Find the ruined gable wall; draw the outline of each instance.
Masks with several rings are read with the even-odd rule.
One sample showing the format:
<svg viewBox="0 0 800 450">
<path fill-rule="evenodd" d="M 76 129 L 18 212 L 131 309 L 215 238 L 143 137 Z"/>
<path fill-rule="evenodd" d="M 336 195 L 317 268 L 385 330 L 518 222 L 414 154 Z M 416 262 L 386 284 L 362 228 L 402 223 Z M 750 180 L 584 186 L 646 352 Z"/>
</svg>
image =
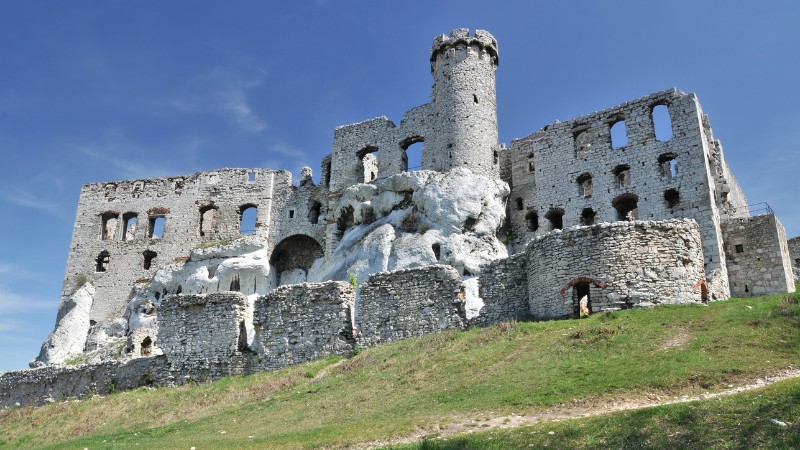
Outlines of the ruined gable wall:
<svg viewBox="0 0 800 450">
<path fill-rule="evenodd" d="M 83 187 L 80 195 L 67 265 L 62 299 L 66 298 L 84 281 L 90 281 L 97 287 L 90 318 L 100 324 L 121 316 L 136 280 L 146 282 L 153 276 L 158 267 L 189 255 L 189 251 L 204 242 L 239 237 L 239 208 L 247 203 L 258 206 L 257 226 L 255 233 L 265 238 L 269 235 L 268 225 L 274 196 L 273 187 L 291 176 L 288 172 L 265 169 L 222 169 L 187 176 L 90 184 Z M 201 208 L 209 206 L 217 207 L 214 224 L 206 228 L 205 236 L 200 236 Z M 148 237 L 149 218 L 158 216 L 165 217 L 163 238 Z M 127 213 L 137 214 L 136 231 L 123 239 L 123 216 Z M 101 234 L 104 213 L 116 214 L 119 218 L 104 241 Z M 108 251 L 108 264 L 105 272 L 98 272 L 98 255 Z M 144 268 L 144 251 L 157 253 L 148 270 Z"/>
<path fill-rule="evenodd" d="M 465 292 L 458 273 L 452 266 L 433 265 L 424 267 L 372 274 L 360 287 L 356 308 L 357 343 L 364 348 L 379 343 L 392 342 L 411 337 L 452 329 L 464 329 L 467 324 L 465 308 Z"/>
<path fill-rule="evenodd" d="M 257 350 L 262 361 L 261 366 L 268 371 L 332 355 L 352 356 L 355 344 L 352 319 L 355 294 L 351 286 L 344 282 L 327 282 L 315 284 L 305 283 L 279 287 L 263 297 L 257 299 L 254 310 L 254 325 L 256 332 Z"/>
<path fill-rule="evenodd" d="M 564 122 L 556 122 L 525 138 L 513 141 L 511 150 L 513 187 L 509 202 L 516 249 L 521 249 L 531 238 L 551 231 L 552 227 L 546 217 L 549 211 L 563 209 L 563 227 L 581 225 L 585 210 L 592 210 L 595 223 L 616 221 L 619 217 L 613 203 L 624 194 L 633 194 L 637 197 L 638 218 L 642 220 L 660 220 L 674 218 L 692 218 L 700 225 L 707 273 L 719 279 L 721 297 L 727 297 L 727 277 L 717 208 L 708 160 L 709 147 L 702 125 L 702 111 L 694 95 L 667 90 L 611 108 Z M 652 116 L 653 106 L 667 105 L 671 119 L 672 137 L 666 141 L 656 140 Z M 627 144 L 619 148 L 612 148 L 611 126 L 621 120 L 625 121 Z M 674 155 L 677 163 L 675 176 L 664 170 L 660 160 L 663 155 Z M 582 174 L 591 174 L 591 195 L 585 195 L 578 180 Z M 668 190 L 676 190 L 680 199 L 671 206 L 665 197 Z M 628 167 L 627 185 L 621 184 L 615 171 Z M 526 218 L 536 214 L 537 221 L 532 228 Z"/>
<path fill-rule="evenodd" d="M 783 226 L 774 214 L 764 214 L 752 217 L 732 219 L 723 222 L 728 270 L 731 282 L 731 295 L 737 297 L 748 297 L 790 292 L 795 291 L 788 244 Z"/>
<path fill-rule="evenodd" d="M 537 237 L 529 245 L 527 252 L 528 291 L 531 314 L 537 318 L 553 318 L 573 315 L 576 290 L 570 283 L 588 283 L 589 287 L 592 313 L 603 310 L 663 304 L 700 303 L 703 299 L 700 283 L 705 280 L 703 268 L 703 257 L 699 229 L 694 220 L 675 219 L 666 221 L 644 221 L 607 223 L 586 227 L 578 227 Z"/>
</svg>

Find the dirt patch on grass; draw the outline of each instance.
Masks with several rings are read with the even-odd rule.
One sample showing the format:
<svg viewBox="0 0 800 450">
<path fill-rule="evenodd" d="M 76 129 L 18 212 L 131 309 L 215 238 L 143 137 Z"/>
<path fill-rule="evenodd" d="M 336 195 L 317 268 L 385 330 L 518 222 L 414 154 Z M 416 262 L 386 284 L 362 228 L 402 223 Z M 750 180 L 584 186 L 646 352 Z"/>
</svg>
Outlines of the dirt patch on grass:
<svg viewBox="0 0 800 450">
<path fill-rule="evenodd" d="M 427 426 L 410 435 L 385 441 L 376 441 L 349 446 L 347 448 L 369 449 L 391 445 L 408 444 L 425 439 L 445 438 L 467 433 L 513 428 L 541 423 L 596 416 L 608 413 L 702 400 L 728 396 L 755 389 L 761 388 L 779 381 L 800 377 L 800 370 L 791 367 L 771 375 L 759 378 L 737 386 L 730 385 L 726 388 L 715 392 L 707 392 L 689 395 L 673 396 L 659 392 L 634 395 L 625 397 L 596 399 L 591 401 L 576 399 L 572 403 L 560 405 L 549 409 L 528 414 L 517 414 L 494 416 L 488 414 L 474 413 L 462 416 L 443 417 Z"/>
<path fill-rule="evenodd" d="M 681 327 L 682 328 L 675 328 L 672 333 L 668 338 L 658 349 L 660 351 L 664 351 L 672 349 L 677 348 L 683 347 L 689 343 L 693 335 L 686 329 Z"/>
</svg>

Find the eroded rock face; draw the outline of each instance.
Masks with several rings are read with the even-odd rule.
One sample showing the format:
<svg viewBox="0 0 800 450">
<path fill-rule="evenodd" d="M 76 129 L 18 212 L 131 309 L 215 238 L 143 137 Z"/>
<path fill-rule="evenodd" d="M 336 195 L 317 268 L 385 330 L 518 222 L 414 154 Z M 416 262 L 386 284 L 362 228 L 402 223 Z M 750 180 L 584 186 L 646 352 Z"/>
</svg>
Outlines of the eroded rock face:
<svg viewBox="0 0 800 450">
<path fill-rule="evenodd" d="M 360 184 L 352 186 L 345 191 L 335 206 L 334 216 L 341 231 L 341 240 L 329 259 L 317 261 L 308 272 L 308 280 L 314 282 L 329 280 L 347 280 L 350 272 L 355 273 L 360 281 L 371 273 L 436 264 L 450 264 L 465 276 L 478 274 L 485 263 L 508 255 L 505 247 L 494 235 L 505 218 L 504 198 L 510 193 L 507 184 L 501 181 L 475 175 L 466 168 L 459 168 L 447 173 L 424 171 L 398 174 L 374 184 Z"/>
<path fill-rule="evenodd" d="M 31 363 L 31 367 L 46 365 L 58 365 L 79 354 L 83 353 L 90 329 L 90 309 L 94 299 L 95 289 L 93 285 L 87 282 L 75 291 L 66 301 L 59 310 L 67 311 L 57 322 L 53 331 L 42 345 L 39 356 Z"/>
</svg>

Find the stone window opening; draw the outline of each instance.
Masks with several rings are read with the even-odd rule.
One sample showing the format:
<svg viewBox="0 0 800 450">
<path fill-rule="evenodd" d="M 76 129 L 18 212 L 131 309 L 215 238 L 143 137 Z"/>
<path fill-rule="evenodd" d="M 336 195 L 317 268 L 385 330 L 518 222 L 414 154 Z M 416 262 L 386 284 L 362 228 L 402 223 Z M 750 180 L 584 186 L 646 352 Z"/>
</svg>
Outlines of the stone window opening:
<svg viewBox="0 0 800 450">
<path fill-rule="evenodd" d="M 630 186 L 630 166 L 626 164 L 622 164 L 624 165 L 619 165 L 614 168 L 613 173 L 616 180 L 616 184 L 618 188 L 624 188 Z"/>
<path fill-rule="evenodd" d="M 479 102 L 478 98 L 476 94 L 473 94 L 473 98 L 474 104 L 479 104 Z"/>
<path fill-rule="evenodd" d="M 200 215 L 199 232 L 201 237 L 211 236 L 215 234 L 217 226 L 217 208 L 212 205 L 202 207 L 199 211 Z"/>
<path fill-rule="evenodd" d="M 152 267 L 154 262 L 155 262 L 157 255 L 157 253 L 153 251 L 149 250 L 145 250 L 143 253 L 143 268 L 144 270 L 148 270 Z"/>
<path fill-rule="evenodd" d="M 564 210 L 560 208 L 551 208 L 544 217 L 550 222 L 550 229 L 553 230 L 559 229 L 559 230 L 563 229 L 563 222 Z"/>
<path fill-rule="evenodd" d="M 241 290 L 240 283 L 240 279 L 238 275 L 237 275 L 235 276 L 234 276 L 230 283 L 229 287 L 229 291 L 234 291 L 238 292 Z"/>
<path fill-rule="evenodd" d="M 322 204 L 318 201 L 312 201 L 309 207 L 308 217 L 308 221 L 312 224 L 318 224 L 321 211 Z"/>
<path fill-rule="evenodd" d="M 522 197 L 518 197 L 515 199 L 516 209 L 517 211 L 523 210 L 523 199 Z"/>
<path fill-rule="evenodd" d="M 150 336 L 146 336 L 141 343 L 140 348 L 140 355 L 143 356 L 147 356 L 151 355 L 152 351 L 153 342 Z"/>
<path fill-rule="evenodd" d="M 589 173 L 584 173 L 577 178 L 577 182 L 579 187 L 579 194 L 583 197 L 591 197 L 593 188 L 592 187 L 592 175 Z"/>
<path fill-rule="evenodd" d="M 596 212 L 591 208 L 584 208 L 581 214 L 581 224 L 585 226 L 594 225 L 596 222 Z"/>
<path fill-rule="evenodd" d="M 330 187 L 331 175 L 331 168 L 332 164 L 330 158 L 328 158 L 324 161 L 323 170 L 323 183 L 326 189 Z"/>
<path fill-rule="evenodd" d="M 615 116 L 610 123 L 611 148 L 616 149 L 624 147 L 628 145 L 626 123 L 623 116 Z"/>
<path fill-rule="evenodd" d="M 182 193 L 182 189 L 184 188 L 185 182 L 183 178 L 177 178 L 173 180 L 173 189 L 175 193 L 179 195 Z"/>
<path fill-rule="evenodd" d="M 420 136 L 412 136 L 414 137 L 407 138 L 400 142 L 400 146 L 403 150 L 402 163 L 403 171 L 407 172 L 421 169 L 423 157 L 424 147 L 423 148 L 424 139 Z"/>
<path fill-rule="evenodd" d="M 659 156 L 658 161 L 660 169 L 660 173 L 661 177 L 670 178 L 676 178 L 678 173 L 677 168 L 677 155 L 674 153 L 666 153 Z"/>
<path fill-rule="evenodd" d="M 340 216 L 337 220 L 337 226 L 336 237 L 341 238 L 347 229 L 353 226 L 354 222 L 354 210 L 352 206 L 347 206 L 341 210 Z"/>
<path fill-rule="evenodd" d="M 358 181 L 361 183 L 368 183 L 377 179 L 378 173 L 378 158 L 379 148 L 375 146 L 367 146 L 356 152 L 356 154 L 359 160 L 358 174 Z"/>
<path fill-rule="evenodd" d="M 535 171 L 535 164 L 533 159 L 529 159 L 528 162 L 528 169 L 529 173 L 534 173 Z"/>
<path fill-rule="evenodd" d="M 433 244 L 432 245 L 432 250 L 434 254 L 434 256 L 437 262 L 440 260 L 441 255 L 440 251 L 441 251 L 439 243 L 435 243 Z"/>
<path fill-rule="evenodd" d="M 538 215 L 537 211 L 531 211 L 526 214 L 525 218 L 528 231 L 531 232 L 536 232 L 539 226 Z"/>
<path fill-rule="evenodd" d="M 95 272 L 106 272 L 108 269 L 110 261 L 110 255 L 108 251 L 102 251 L 96 259 L 96 265 Z"/>
<path fill-rule="evenodd" d="M 800 258 L 796 258 L 795 261 L 795 266 L 799 268 L 800 268 Z"/>
<path fill-rule="evenodd" d="M 499 163 L 499 155 L 497 150 L 496 149 L 493 153 L 493 164 L 496 165 Z"/>
<path fill-rule="evenodd" d="M 127 241 L 134 239 L 137 226 L 138 218 L 138 214 L 131 212 L 123 214 L 123 231 L 122 240 Z"/>
<path fill-rule="evenodd" d="M 178 285 L 178 287 L 175 293 L 175 295 L 179 295 L 182 294 L 182 285 Z"/>
<path fill-rule="evenodd" d="M 299 269 L 307 275 L 308 271 L 317 259 L 323 257 L 324 253 L 322 246 L 313 238 L 307 235 L 301 234 L 296 234 L 288 237 L 279 242 L 275 247 L 270 257 L 271 272 L 273 269 L 276 276 L 276 286 L 291 283 L 299 282 L 296 275 Z M 288 274 L 294 275 L 291 279 L 287 280 L 284 276 Z"/>
<path fill-rule="evenodd" d="M 164 237 L 165 217 L 163 216 L 151 216 L 149 219 L 148 238 L 155 239 L 160 239 Z"/>
<path fill-rule="evenodd" d="M 241 235 L 255 234 L 257 226 L 257 207 L 252 204 L 246 204 L 239 207 L 239 230 Z"/>
<path fill-rule="evenodd" d="M 295 210 L 294 209 L 290 209 L 288 212 L 288 217 L 291 219 L 293 219 L 295 214 Z"/>
<path fill-rule="evenodd" d="M 589 154 L 592 145 L 590 136 L 588 132 L 588 127 L 572 131 L 573 132 L 575 152 L 575 156 L 579 158 L 586 158 Z"/>
<path fill-rule="evenodd" d="M 581 318 L 588 317 L 591 313 L 592 309 L 591 300 L 590 283 L 587 282 L 583 283 L 579 283 L 574 285 L 572 289 L 573 305 L 573 318 Z"/>
<path fill-rule="evenodd" d="M 668 105 L 664 103 L 658 103 L 653 106 L 651 112 L 651 118 L 653 125 L 654 133 L 656 140 L 664 142 L 669 140 L 673 137 L 672 128 L 672 122 Z"/>
<path fill-rule="evenodd" d="M 115 212 L 106 212 L 101 215 L 101 233 L 100 240 L 114 240 L 118 226 L 119 214 Z"/>
<path fill-rule="evenodd" d="M 611 205 L 617 210 L 617 221 L 629 221 L 638 220 L 639 215 L 638 206 L 638 196 L 628 193 L 622 194 L 614 198 Z"/>
<path fill-rule="evenodd" d="M 142 181 L 137 181 L 133 183 L 132 192 L 131 194 L 132 198 L 139 198 L 144 189 L 144 182 Z"/>
<path fill-rule="evenodd" d="M 256 181 L 257 177 L 257 176 L 256 172 L 252 171 L 248 171 L 247 174 L 247 182 L 249 183 L 253 183 Z"/>
<path fill-rule="evenodd" d="M 664 199 L 668 207 L 672 209 L 676 208 L 680 202 L 680 195 L 677 189 L 669 189 L 664 192 Z"/>
<path fill-rule="evenodd" d="M 744 248 L 743 244 L 736 244 L 735 247 L 735 252 L 738 253 L 742 253 L 744 252 Z"/>
</svg>

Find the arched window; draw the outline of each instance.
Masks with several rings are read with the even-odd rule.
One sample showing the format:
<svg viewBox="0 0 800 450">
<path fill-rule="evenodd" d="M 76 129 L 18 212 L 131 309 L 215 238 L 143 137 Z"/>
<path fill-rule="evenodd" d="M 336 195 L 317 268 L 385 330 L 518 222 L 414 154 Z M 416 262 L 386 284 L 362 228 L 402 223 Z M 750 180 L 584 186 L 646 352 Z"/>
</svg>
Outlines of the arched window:
<svg viewBox="0 0 800 450">
<path fill-rule="evenodd" d="M 630 185 L 630 167 L 626 164 L 622 164 L 624 165 L 619 165 L 614 168 L 613 173 L 616 180 L 616 184 L 618 188 L 624 188 Z"/>
<path fill-rule="evenodd" d="M 559 229 L 559 230 L 563 229 L 563 220 L 564 210 L 560 208 L 551 208 L 544 217 L 550 222 L 550 229 L 553 230 Z"/>
<path fill-rule="evenodd" d="M 579 195 L 586 197 L 591 197 L 593 189 L 592 182 L 592 175 L 589 173 L 584 173 L 577 178 L 577 183 L 579 187 Z"/>
<path fill-rule="evenodd" d="M 625 120 L 621 116 L 617 116 L 611 124 L 610 130 L 612 149 L 617 149 L 628 145 L 627 133 Z"/>
<path fill-rule="evenodd" d="M 322 204 L 318 201 L 312 200 L 309 205 L 308 215 L 308 219 L 311 224 L 318 224 L 321 212 Z"/>
<path fill-rule="evenodd" d="M 413 136 L 402 141 L 399 146 L 404 150 L 403 157 L 403 163 L 404 171 L 414 171 L 422 169 L 423 153 L 423 145 L 424 139 L 420 136 Z"/>
<path fill-rule="evenodd" d="M 638 196 L 631 193 L 627 193 L 617 196 L 612 202 L 612 206 L 617 210 L 617 221 L 630 221 L 638 219 Z"/>
<path fill-rule="evenodd" d="M 672 123 L 669 111 L 668 105 L 664 104 L 655 104 L 651 112 L 651 118 L 653 123 L 655 138 L 660 141 L 667 141 L 671 139 L 673 135 L 672 130 Z"/>
<path fill-rule="evenodd" d="M 590 208 L 586 208 L 582 210 L 581 219 L 581 224 L 586 226 L 590 225 L 594 225 L 595 223 L 596 214 L 594 210 Z"/>
<path fill-rule="evenodd" d="M 377 179 L 378 173 L 378 154 L 379 150 L 378 147 L 372 146 L 367 146 L 355 153 L 359 159 L 359 182 L 368 183 Z"/>
<path fill-rule="evenodd" d="M 591 147 L 591 139 L 587 129 L 585 128 L 574 131 L 574 148 L 575 146 L 576 157 L 583 158 L 588 157 Z"/>
<path fill-rule="evenodd" d="M 254 234 L 257 227 L 257 207 L 252 204 L 241 205 L 239 210 L 240 224 L 239 231 L 240 229 L 240 234 Z"/>
</svg>

